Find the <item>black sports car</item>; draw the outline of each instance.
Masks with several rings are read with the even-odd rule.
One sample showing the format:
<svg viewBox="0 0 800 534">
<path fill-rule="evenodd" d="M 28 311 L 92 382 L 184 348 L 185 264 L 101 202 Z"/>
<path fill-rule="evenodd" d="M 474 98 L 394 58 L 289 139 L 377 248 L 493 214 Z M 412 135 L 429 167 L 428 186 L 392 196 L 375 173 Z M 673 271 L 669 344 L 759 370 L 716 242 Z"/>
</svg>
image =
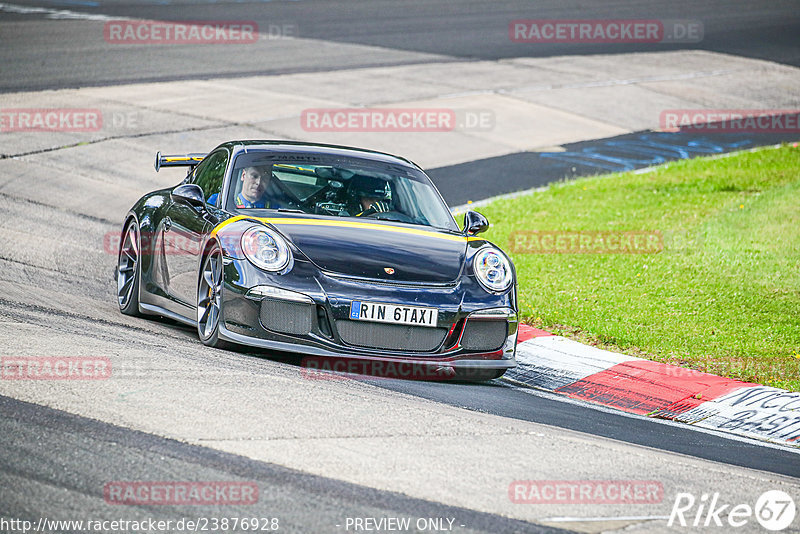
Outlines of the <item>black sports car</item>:
<svg viewBox="0 0 800 534">
<path fill-rule="evenodd" d="M 498 377 L 515 365 L 518 313 L 514 267 L 508 257 L 493 244 L 475 235 L 489 227 L 486 218 L 475 212 L 466 213 L 462 232 L 429 177 L 418 166 L 401 157 L 357 148 L 291 142 L 250 140 L 225 142 L 207 155 L 156 156 L 155 167 L 189 166 L 189 172 L 178 186 L 145 194 L 125 216 L 116 276 L 120 311 L 127 315 L 155 314 L 194 326 L 204 344 L 219 347 L 229 343 L 302 353 L 322 361 L 341 360 L 412 366 L 425 371 L 424 377 L 448 377 L 484 380 Z"/>
</svg>

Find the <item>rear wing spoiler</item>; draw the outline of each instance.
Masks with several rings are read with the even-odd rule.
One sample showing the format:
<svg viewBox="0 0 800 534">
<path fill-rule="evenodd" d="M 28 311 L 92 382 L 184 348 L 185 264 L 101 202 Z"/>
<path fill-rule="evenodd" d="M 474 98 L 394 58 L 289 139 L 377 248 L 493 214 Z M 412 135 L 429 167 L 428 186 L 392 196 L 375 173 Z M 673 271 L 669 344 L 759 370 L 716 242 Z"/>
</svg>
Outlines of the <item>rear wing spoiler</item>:
<svg viewBox="0 0 800 534">
<path fill-rule="evenodd" d="M 162 167 L 188 166 L 193 168 L 202 161 L 206 154 L 200 153 L 194 153 L 178 155 L 163 155 L 160 151 L 156 153 L 155 164 L 155 169 L 157 173 Z"/>
</svg>

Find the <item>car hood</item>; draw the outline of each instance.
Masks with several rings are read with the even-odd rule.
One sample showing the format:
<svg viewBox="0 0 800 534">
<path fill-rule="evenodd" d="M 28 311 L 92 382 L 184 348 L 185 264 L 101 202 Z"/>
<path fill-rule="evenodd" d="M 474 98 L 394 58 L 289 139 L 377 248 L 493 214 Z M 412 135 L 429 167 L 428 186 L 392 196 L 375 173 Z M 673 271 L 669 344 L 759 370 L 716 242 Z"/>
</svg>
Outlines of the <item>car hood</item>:
<svg viewBox="0 0 800 534">
<path fill-rule="evenodd" d="M 397 282 L 440 283 L 453 282 L 459 278 L 465 261 L 467 238 L 456 233 L 409 225 L 398 225 L 378 222 L 334 221 L 315 219 L 272 219 L 268 222 L 292 241 L 309 260 L 322 270 L 336 274 Z"/>
</svg>

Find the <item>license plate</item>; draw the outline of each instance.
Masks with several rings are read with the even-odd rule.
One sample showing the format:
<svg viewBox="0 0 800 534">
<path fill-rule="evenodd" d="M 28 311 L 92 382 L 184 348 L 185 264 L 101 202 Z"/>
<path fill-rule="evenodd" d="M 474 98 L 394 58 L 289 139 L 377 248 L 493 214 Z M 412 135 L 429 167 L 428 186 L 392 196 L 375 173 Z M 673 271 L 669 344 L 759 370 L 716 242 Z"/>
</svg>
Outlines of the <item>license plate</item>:
<svg viewBox="0 0 800 534">
<path fill-rule="evenodd" d="M 437 327 L 438 310 L 434 308 L 429 308 L 378 303 L 372 303 L 360 301 L 352 301 L 351 305 L 350 316 L 350 320 L 357 320 L 417 326 Z"/>
</svg>

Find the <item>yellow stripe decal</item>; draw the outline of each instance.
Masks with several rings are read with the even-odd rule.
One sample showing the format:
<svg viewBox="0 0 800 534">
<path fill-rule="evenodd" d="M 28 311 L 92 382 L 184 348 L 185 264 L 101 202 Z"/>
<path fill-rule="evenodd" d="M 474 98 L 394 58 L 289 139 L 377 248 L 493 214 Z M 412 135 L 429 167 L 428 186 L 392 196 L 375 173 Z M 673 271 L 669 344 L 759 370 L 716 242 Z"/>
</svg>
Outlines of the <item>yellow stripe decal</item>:
<svg viewBox="0 0 800 534">
<path fill-rule="evenodd" d="M 163 158 L 165 162 L 184 161 L 202 161 L 202 158 L 196 157 L 176 157 L 168 158 L 170 157 L 165 157 Z"/>
<path fill-rule="evenodd" d="M 236 222 L 240 220 L 251 219 L 251 220 L 256 218 L 241 216 L 235 216 L 219 223 L 211 232 L 209 237 L 213 237 L 223 228 L 229 224 Z"/>
<path fill-rule="evenodd" d="M 363 222 L 326 220 L 316 219 L 270 218 L 236 216 L 222 222 L 214 228 L 211 234 L 211 238 L 222 228 L 227 225 L 236 221 L 248 219 L 273 224 L 277 226 L 286 225 L 322 226 L 331 227 L 356 228 L 385 231 L 445 239 L 453 241 L 465 241 L 484 240 L 474 236 L 467 237 L 450 235 L 418 229 L 404 228 L 388 225 L 374 224 Z"/>
<path fill-rule="evenodd" d="M 282 164 L 274 164 L 273 167 L 285 168 L 295 170 L 300 170 L 310 172 L 314 172 L 314 169 L 302 167 L 296 165 Z"/>
</svg>

